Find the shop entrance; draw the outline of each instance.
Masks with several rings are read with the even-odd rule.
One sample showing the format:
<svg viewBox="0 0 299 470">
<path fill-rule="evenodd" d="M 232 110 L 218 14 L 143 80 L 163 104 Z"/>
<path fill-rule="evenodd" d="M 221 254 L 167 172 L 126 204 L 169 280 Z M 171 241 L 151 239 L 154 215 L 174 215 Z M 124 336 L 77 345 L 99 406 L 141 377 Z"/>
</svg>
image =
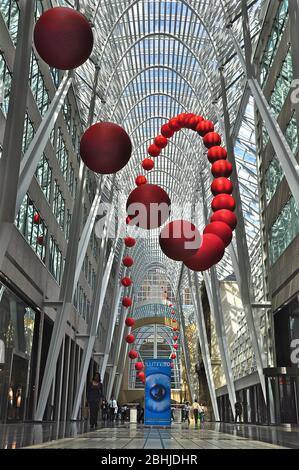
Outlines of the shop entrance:
<svg viewBox="0 0 299 470">
<path fill-rule="evenodd" d="M 272 368 L 264 370 L 266 381 L 266 386 L 267 398 L 268 404 L 271 392 L 274 399 L 275 418 L 275 424 L 299 424 L 299 415 L 298 408 L 299 404 L 298 400 L 299 394 L 299 369 L 295 368 Z M 268 409 L 268 422 L 269 424 L 273 423 L 273 418 L 270 417 L 269 406 Z"/>
<path fill-rule="evenodd" d="M 27 391 L 28 381 L 28 370 L 29 366 L 28 359 L 18 354 L 14 353 L 12 357 L 12 364 L 9 385 L 8 389 L 7 404 L 7 422 L 23 421 L 24 419 L 25 407 Z"/>
</svg>

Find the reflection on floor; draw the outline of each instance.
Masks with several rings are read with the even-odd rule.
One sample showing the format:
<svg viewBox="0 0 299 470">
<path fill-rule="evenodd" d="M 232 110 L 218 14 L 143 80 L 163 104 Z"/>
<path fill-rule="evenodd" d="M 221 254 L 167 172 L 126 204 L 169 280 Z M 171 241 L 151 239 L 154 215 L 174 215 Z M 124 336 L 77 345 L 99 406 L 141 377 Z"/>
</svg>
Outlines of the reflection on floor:
<svg viewBox="0 0 299 470">
<path fill-rule="evenodd" d="M 54 423 L 33 424 L 29 423 L 19 424 L 0 425 L 0 448 L 40 447 L 45 448 L 66 448 L 131 449 L 143 448 L 148 449 L 222 449 L 231 448 L 235 449 L 274 448 L 299 448 L 299 426 L 284 426 L 276 427 L 239 424 L 215 423 L 206 423 L 202 429 L 189 428 L 186 424 L 174 424 L 171 429 L 145 428 L 141 425 L 127 424 L 111 424 L 107 427 L 100 427 L 94 431 L 90 431 L 87 422 L 79 422 L 73 423 L 66 422 L 58 424 Z"/>
</svg>

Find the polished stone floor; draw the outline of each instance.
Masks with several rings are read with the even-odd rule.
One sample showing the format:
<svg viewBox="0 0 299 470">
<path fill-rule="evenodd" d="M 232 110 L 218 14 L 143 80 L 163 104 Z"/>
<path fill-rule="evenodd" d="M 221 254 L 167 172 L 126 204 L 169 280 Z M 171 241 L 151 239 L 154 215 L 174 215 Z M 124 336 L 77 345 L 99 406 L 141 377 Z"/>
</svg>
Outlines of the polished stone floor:
<svg viewBox="0 0 299 470">
<path fill-rule="evenodd" d="M 66 422 L 58 424 L 54 423 L 30 424 L 32 423 L 0 425 L 0 448 L 5 449 L 31 447 L 31 448 L 74 449 L 92 448 L 97 449 L 262 449 L 299 448 L 299 427 L 283 426 L 278 427 L 220 423 L 206 423 L 203 429 L 195 429 L 184 424 L 173 424 L 171 429 L 151 428 L 146 428 L 141 425 L 127 424 L 114 424 L 107 427 L 100 427 L 96 430 L 90 431 L 87 422 L 72 423 Z"/>
</svg>

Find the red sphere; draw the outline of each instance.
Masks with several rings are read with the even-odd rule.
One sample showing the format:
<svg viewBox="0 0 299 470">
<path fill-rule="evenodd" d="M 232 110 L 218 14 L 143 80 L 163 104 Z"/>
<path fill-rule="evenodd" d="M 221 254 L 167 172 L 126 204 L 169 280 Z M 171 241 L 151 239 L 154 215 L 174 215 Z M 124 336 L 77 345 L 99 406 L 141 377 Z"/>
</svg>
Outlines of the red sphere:
<svg viewBox="0 0 299 470">
<path fill-rule="evenodd" d="M 145 377 L 145 373 L 141 371 L 141 372 L 138 373 L 137 376 L 141 381 L 144 381 Z"/>
<path fill-rule="evenodd" d="M 233 192 L 233 186 L 232 182 L 228 179 L 224 177 L 219 177 L 214 180 L 211 186 L 211 190 L 213 195 L 216 196 L 216 195 L 221 193 L 230 194 Z"/>
<path fill-rule="evenodd" d="M 177 341 L 178 340 L 178 336 L 176 334 L 173 338 L 174 341 Z"/>
<path fill-rule="evenodd" d="M 85 16 L 73 9 L 64 7 L 56 7 L 47 10 L 41 15 L 36 24 L 34 30 L 34 43 L 37 51 L 41 58 L 50 66 L 58 69 L 65 70 L 75 69 L 84 63 L 89 57 L 92 51 L 94 42 L 92 29 Z"/>
<path fill-rule="evenodd" d="M 196 227 L 190 222 L 182 220 L 177 220 L 172 222 L 171 222 L 163 228 L 160 234 L 159 239 L 160 246 L 163 252 L 167 257 L 176 261 L 184 261 L 195 255 L 199 248 L 201 243 L 201 237 Z"/>
<path fill-rule="evenodd" d="M 135 359 L 139 356 L 138 355 L 137 351 L 133 350 L 130 350 L 128 354 L 131 359 Z"/>
<path fill-rule="evenodd" d="M 128 135 L 124 129 L 118 125 L 110 122 L 102 122 L 93 125 L 82 135 L 80 146 L 80 154 L 83 161 L 88 168 L 97 173 L 104 174 L 109 174 L 118 172 L 127 164 L 131 157 L 132 147 L 131 141 Z"/>
<path fill-rule="evenodd" d="M 127 343 L 132 344 L 135 340 L 135 336 L 132 334 L 128 334 L 125 339 Z"/>
<path fill-rule="evenodd" d="M 232 167 L 231 163 L 226 160 L 219 160 L 214 163 L 213 163 L 211 171 L 212 171 L 212 173 L 215 178 L 222 177 L 229 177 L 232 173 Z"/>
<path fill-rule="evenodd" d="M 212 121 L 206 120 L 202 120 L 204 121 L 200 121 L 196 128 L 196 130 L 202 137 L 206 135 L 207 133 L 215 131 L 214 130 L 214 125 Z"/>
<path fill-rule="evenodd" d="M 167 138 L 162 135 L 158 135 L 154 140 L 154 144 L 158 147 L 162 149 L 166 147 L 168 143 L 168 142 Z"/>
<path fill-rule="evenodd" d="M 145 229 L 151 229 L 156 228 L 165 223 L 169 216 L 171 202 L 166 192 L 159 186 L 151 184 L 145 184 L 133 190 L 128 197 L 126 208 L 129 216 L 136 218 L 135 225 Z"/>
<path fill-rule="evenodd" d="M 182 113 L 177 116 L 177 120 L 180 126 L 183 127 L 185 126 L 186 119 L 188 116 L 188 114 L 186 113 Z"/>
<path fill-rule="evenodd" d="M 122 305 L 127 308 L 131 306 L 132 304 L 132 299 L 126 296 L 125 296 L 122 301 Z"/>
<path fill-rule="evenodd" d="M 175 344 L 173 345 L 174 349 L 178 350 L 178 344 Z"/>
<path fill-rule="evenodd" d="M 197 272 L 206 270 L 221 260 L 224 254 L 225 248 L 224 244 L 221 238 L 213 234 L 204 234 L 202 238 L 202 245 L 195 256 L 184 263 L 190 269 Z"/>
<path fill-rule="evenodd" d="M 143 363 L 141 362 L 136 362 L 135 364 L 135 368 L 137 371 L 141 371 L 144 367 Z"/>
<path fill-rule="evenodd" d="M 181 126 L 177 118 L 175 117 L 173 117 L 173 118 L 169 120 L 168 124 L 169 128 L 175 132 L 179 131 L 181 128 Z"/>
<path fill-rule="evenodd" d="M 139 176 L 137 176 L 135 180 L 136 185 L 139 186 L 140 186 L 147 183 L 147 180 L 145 176 L 141 175 Z"/>
<path fill-rule="evenodd" d="M 172 329 L 172 331 L 177 331 L 178 329 L 175 325 Z"/>
<path fill-rule="evenodd" d="M 165 137 L 166 138 L 170 138 L 174 135 L 174 131 L 171 129 L 170 128 L 168 124 L 167 123 L 163 125 L 162 124 L 161 131 L 161 135 Z"/>
<path fill-rule="evenodd" d="M 131 327 L 133 327 L 135 324 L 135 319 L 131 317 L 127 317 L 125 321 L 126 326 Z"/>
<path fill-rule="evenodd" d="M 37 240 L 39 245 L 43 245 L 44 243 L 44 236 L 40 235 L 42 236 L 38 236 Z"/>
<path fill-rule="evenodd" d="M 172 319 L 172 323 L 176 323 L 177 322 L 176 319 Z"/>
<path fill-rule="evenodd" d="M 216 161 L 221 160 L 223 159 L 224 161 L 227 157 L 227 152 L 225 148 L 218 146 L 213 146 L 215 147 L 211 147 L 208 151 L 208 158 L 211 163 L 213 163 Z"/>
<path fill-rule="evenodd" d="M 136 243 L 136 239 L 132 237 L 126 237 L 124 240 L 125 245 L 128 247 L 134 247 Z"/>
<path fill-rule="evenodd" d="M 172 310 L 171 313 L 173 315 L 175 315 L 175 310 Z"/>
<path fill-rule="evenodd" d="M 153 157 L 157 157 L 159 156 L 161 152 L 161 148 L 160 148 L 156 145 L 155 144 L 151 144 L 148 148 L 147 152 L 148 152 L 149 155 Z"/>
<path fill-rule="evenodd" d="M 223 222 L 213 222 L 206 226 L 204 230 L 204 234 L 206 234 L 211 233 L 216 235 L 220 238 L 221 238 L 226 248 L 231 243 L 232 237 L 232 231 L 230 227 L 230 226 Z"/>
<path fill-rule="evenodd" d="M 204 144 L 208 149 L 215 146 L 219 146 L 221 143 L 221 136 L 216 132 L 210 132 L 206 134 L 203 139 Z"/>
<path fill-rule="evenodd" d="M 170 359 L 175 359 L 176 358 L 176 354 L 174 353 L 172 353 L 170 357 L 172 358 Z"/>
<path fill-rule="evenodd" d="M 134 261 L 132 257 L 131 256 L 127 256 L 123 258 L 123 262 L 124 266 L 129 267 L 131 267 L 134 263 Z"/>
<path fill-rule="evenodd" d="M 236 205 L 235 199 L 230 195 L 224 194 L 220 194 L 213 198 L 212 203 L 212 208 L 213 212 L 215 212 L 222 209 L 226 209 L 232 211 L 236 210 L 235 209 Z"/>
<path fill-rule="evenodd" d="M 237 224 L 237 218 L 235 214 L 231 211 L 226 209 L 222 209 L 224 210 L 219 210 L 215 212 L 212 216 L 210 220 L 212 222 L 221 221 L 225 223 L 230 226 L 233 231 L 236 228 Z"/>
<path fill-rule="evenodd" d="M 123 279 L 122 277 L 121 283 L 124 287 L 128 287 L 132 285 L 133 282 L 131 278 L 129 277 L 124 277 Z"/>
<path fill-rule="evenodd" d="M 40 215 L 37 213 L 35 213 L 33 217 L 33 220 L 34 224 L 39 224 L 40 222 Z"/>
<path fill-rule="evenodd" d="M 154 161 L 148 158 L 147 158 L 143 160 L 142 165 L 143 169 L 147 171 L 149 171 L 153 169 L 154 167 Z"/>
</svg>

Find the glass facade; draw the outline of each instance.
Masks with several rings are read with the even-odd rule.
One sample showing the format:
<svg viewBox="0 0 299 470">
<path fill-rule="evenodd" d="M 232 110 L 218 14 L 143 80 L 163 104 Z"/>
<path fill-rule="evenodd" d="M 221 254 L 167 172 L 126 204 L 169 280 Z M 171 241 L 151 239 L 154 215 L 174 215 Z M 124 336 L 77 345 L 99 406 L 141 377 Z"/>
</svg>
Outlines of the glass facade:
<svg viewBox="0 0 299 470">
<path fill-rule="evenodd" d="M 270 261 L 273 265 L 282 254 L 289 246 L 295 238 L 299 233 L 299 212 L 293 197 L 291 197 L 288 202 L 283 208 L 279 216 L 273 225 L 270 231 L 269 236 Z"/>
</svg>

